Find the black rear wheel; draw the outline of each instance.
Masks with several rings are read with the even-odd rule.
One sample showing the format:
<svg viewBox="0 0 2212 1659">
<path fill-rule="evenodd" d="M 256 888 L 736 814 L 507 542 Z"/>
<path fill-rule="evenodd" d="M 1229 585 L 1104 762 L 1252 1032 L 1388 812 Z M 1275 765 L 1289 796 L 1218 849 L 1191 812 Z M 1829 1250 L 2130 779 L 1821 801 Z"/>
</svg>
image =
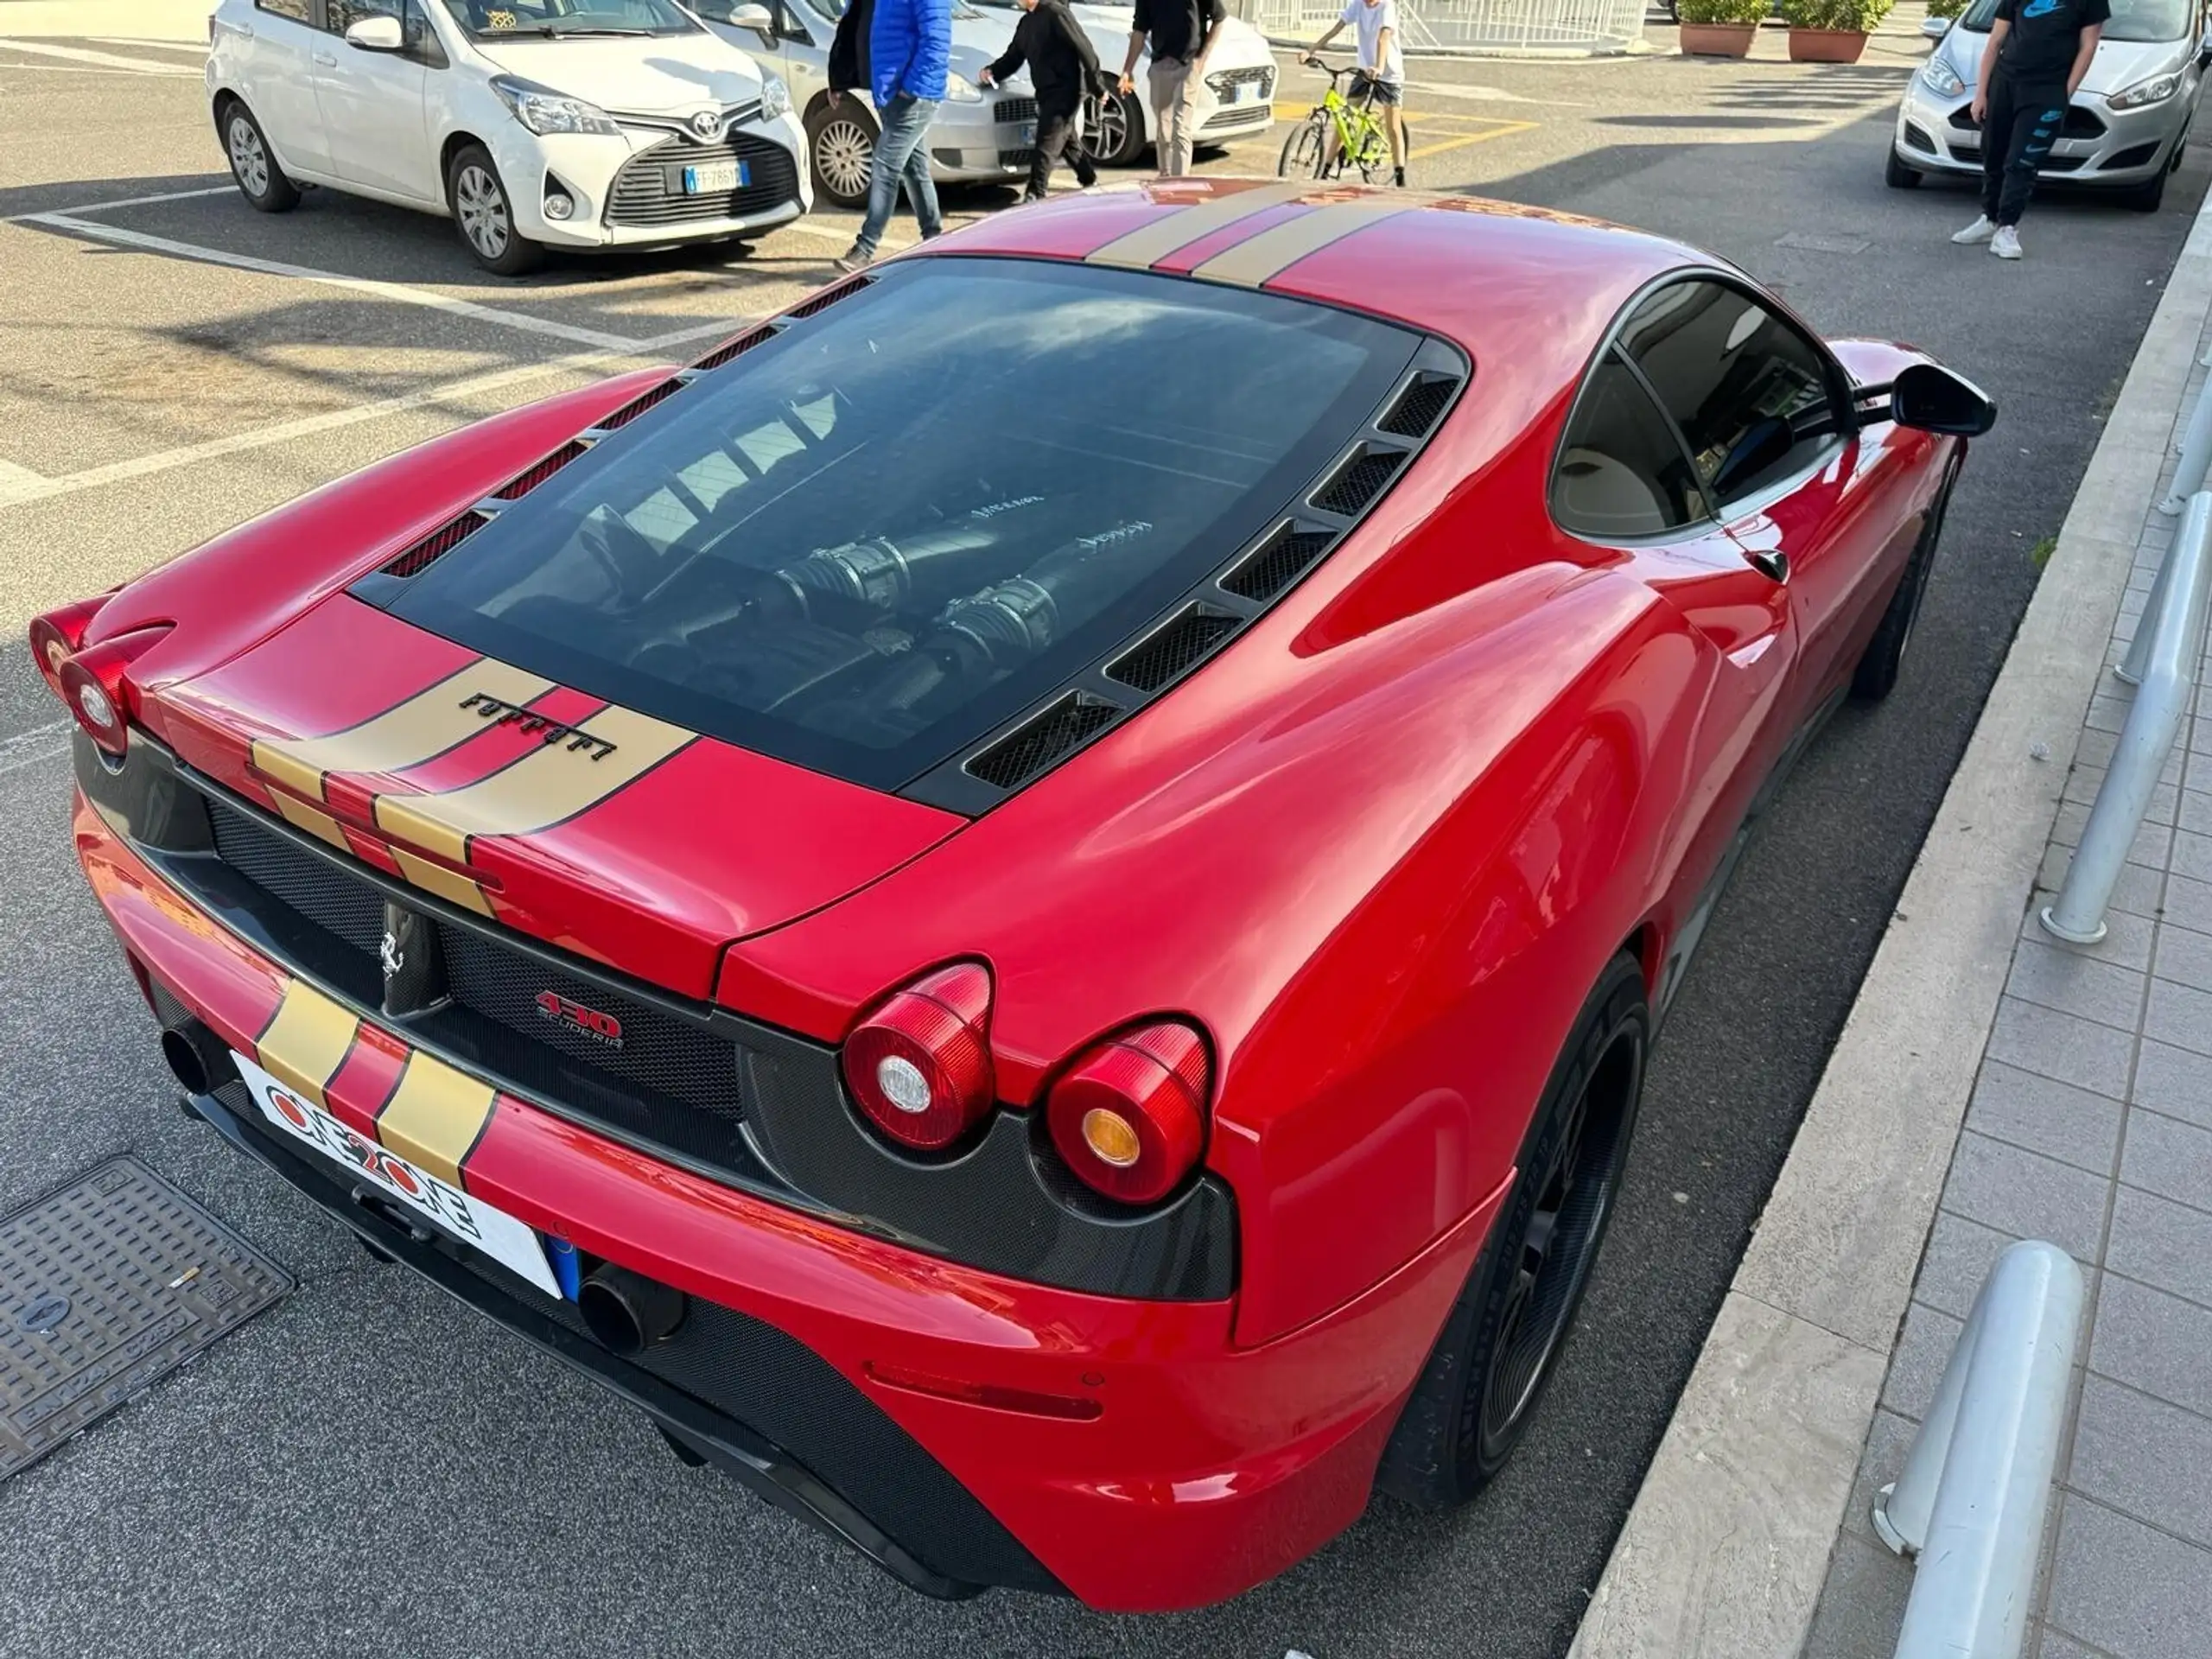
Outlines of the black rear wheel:
<svg viewBox="0 0 2212 1659">
<path fill-rule="evenodd" d="M 1376 1484 L 1395 1496 L 1429 1508 L 1465 1503 L 1497 1474 L 1526 1431 L 1573 1319 L 1616 1203 L 1640 1097 L 1649 1022 L 1641 968 L 1625 951 L 1610 963 L 1587 1001 L 1533 1117 L 1517 1166 L 1521 1172 L 1383 1453 Z"/>
</svg>

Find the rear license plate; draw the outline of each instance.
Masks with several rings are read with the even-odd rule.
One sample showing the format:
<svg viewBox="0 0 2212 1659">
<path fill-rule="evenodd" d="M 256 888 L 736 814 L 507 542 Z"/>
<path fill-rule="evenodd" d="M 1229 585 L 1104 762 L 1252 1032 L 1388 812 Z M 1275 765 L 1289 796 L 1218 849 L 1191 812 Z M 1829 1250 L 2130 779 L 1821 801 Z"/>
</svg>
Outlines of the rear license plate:
<svg viewBox="0 0 2212 1659">
<path fill-rule="evenodd" d="M 748 187 L 749 182 L 749 164 L 741 160 L 686 166 L 683 170 L 683 189 L 688 194 L 727 194 Z"/>
<path fill-rule="evenodd" d="M 342 1166 L 349 1177 L 371 1182 L 381 1195 L 449 1236 L 480 1250 L 556 1299 L 561 1294 L 537 1234 L 519 1221 L 470 1194 L 461 1192 L 398 1155 L 365 1139 L 324 1110 L 302 1099 L 248 1058 L 234 1053 L 233 1058 L 260 1110 L 272 1125 Z"/>
</svg>

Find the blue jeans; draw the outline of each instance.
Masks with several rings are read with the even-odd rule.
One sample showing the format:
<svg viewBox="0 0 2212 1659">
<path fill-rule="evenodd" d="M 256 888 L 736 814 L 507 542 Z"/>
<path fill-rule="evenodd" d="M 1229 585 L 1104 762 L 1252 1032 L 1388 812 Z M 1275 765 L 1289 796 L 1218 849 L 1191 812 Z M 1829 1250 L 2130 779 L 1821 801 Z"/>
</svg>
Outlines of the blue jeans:
<svg viewBox="0 0 2212 1659">
<path fill-rule="evenodd" d="M 923 142 L 938 103 L 901 92 L 880 111 L 881 129 L 874 154 L 867 213 L 855 246 L 861 253 L 874 256 L 894 209 L 902 181 L 925 238 L 938 234 L 944 226 Z"/>
</svg>

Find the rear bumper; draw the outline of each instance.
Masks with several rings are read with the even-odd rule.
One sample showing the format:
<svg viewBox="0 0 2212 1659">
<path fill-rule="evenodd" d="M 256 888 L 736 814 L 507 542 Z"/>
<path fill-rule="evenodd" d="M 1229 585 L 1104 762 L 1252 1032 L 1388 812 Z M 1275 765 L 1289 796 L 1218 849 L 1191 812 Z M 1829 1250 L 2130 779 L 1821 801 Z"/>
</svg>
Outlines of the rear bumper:
<svg viewBox="0 0 2212 1659">
<path fill-rule="evenodd" d="M 694 1311 L 674 1337 L 630 1363 L 594 1344 L 570 1309 L 492 1265 L 359 1205 L 337 1165 L 323 1171 L 264 1132 L 240 1090 L 194 1103 L 207 1121 L 404 1262 L 643 1407 L 682 1439 L 778 1503 L 825 1526 L 914 1586 L 942 1595 L 989 1583 L 1066 1590 L 1105 1610 L 1158 1611 L 1214 1603 L 1274 1575 L 1341 1531 L 1363 1508 L 1383 1442 L 1496 1211 L 1496 1197 L 1391 1277 L 1324 1319 L 1260 1348 L 1235 1346 L 1230 1300 L 1162 1302 L 1079 1293 L 979 1272 L 737 1192 L 502 1094 L 461 1170 L 467 1189 L 531 1227 L 686 1293 Z M 80 796 L 73 823 L 79 862 L 132 961 L 188 1014 L 251 1057 L 291 977 L 161 879 Z M 1088 1421 L 972 1403 L 879 1382 L 881 1367 L 1097 1405 Z M 346 1099 L 343 1070 L 327 1085 L 332 1112 L 372 1134 L 379 1102 Z"/>
</svg>

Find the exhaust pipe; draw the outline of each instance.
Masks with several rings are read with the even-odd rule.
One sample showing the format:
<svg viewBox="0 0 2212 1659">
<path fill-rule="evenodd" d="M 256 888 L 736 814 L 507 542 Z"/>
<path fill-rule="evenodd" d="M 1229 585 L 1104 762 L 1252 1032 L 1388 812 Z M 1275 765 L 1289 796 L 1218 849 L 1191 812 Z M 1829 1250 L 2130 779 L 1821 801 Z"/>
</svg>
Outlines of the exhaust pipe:
<svg viewBox="0 0 2212 1659">
<path fill-rule="evenodd" d="M 673 1334 L 685 1317 L 686 1300 L 683 1293 L 641 1274 L 604 1262 L 586 1277 L 577 1296 L 577 1311 L 593 1337 L 609 1351 L 620 1357 L 633 1357 Z"/>
<path fill-rule="evenodd" d="M 236 1073 L 226 1048 L 211 1030 L 195 1019 L 162 1030 L 160 1040 L 162 1054 L 172 1074 L 188 1096 L 208 1096 Z"/>
</svg>

